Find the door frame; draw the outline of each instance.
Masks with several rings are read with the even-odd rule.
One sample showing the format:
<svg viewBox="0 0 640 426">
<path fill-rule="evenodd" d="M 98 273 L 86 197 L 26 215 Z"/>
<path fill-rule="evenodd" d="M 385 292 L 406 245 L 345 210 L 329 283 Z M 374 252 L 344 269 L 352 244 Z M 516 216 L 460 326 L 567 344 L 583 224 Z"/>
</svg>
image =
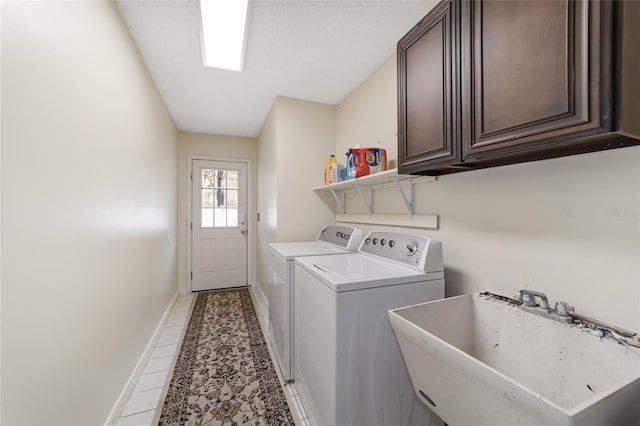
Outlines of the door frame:
<svg viewBox="0 0 640 426">
<path fill-rule="evenodd" d="M 191 177 L 193 173 L 193 160 L 199 160 L 226 162 L 245 163 L 247 166 L 247 199 L 246 212 L 247 216 L 246 220 L 247 232 L 247 286 L 253 286 L 254 279 L 253 257 L 254 233 L 254 227 L 253 218 L 255 218 L 253 200 L 252 161 L 249 159 L 244 159 L 224 157 L 216 157 L 192 154 L 187 156 L 187 173 L 186 177 L 187 187 L 187 209 L 186 232 L 187 236 L 186 245 L 186 254 L 187 258 L 186 265 L 186 289 L 188 293 L 193 293 L 191 276 L 192 268 L 192 231 L 191 226 L 193 210 L 192 181 Z"/>
</svg>

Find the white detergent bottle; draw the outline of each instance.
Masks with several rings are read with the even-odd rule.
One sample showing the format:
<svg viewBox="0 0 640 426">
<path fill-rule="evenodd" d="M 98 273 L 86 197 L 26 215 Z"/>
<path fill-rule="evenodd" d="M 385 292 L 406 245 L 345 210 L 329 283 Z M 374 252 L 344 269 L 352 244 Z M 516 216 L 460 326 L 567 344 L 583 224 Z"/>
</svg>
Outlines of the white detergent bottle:
<svg viewBox="0 0 640 426">
<path fill-rule="evenodd" d="M 352 159 L 353 159 L 353 154 L 352 156 L 350 149 L 347 153 L 345 153 L 346 157 L 347 157 L 345 169 L 345 178 L 344 180 L 354 179 L 355 177 L 355 170 Z"/>
</svg>

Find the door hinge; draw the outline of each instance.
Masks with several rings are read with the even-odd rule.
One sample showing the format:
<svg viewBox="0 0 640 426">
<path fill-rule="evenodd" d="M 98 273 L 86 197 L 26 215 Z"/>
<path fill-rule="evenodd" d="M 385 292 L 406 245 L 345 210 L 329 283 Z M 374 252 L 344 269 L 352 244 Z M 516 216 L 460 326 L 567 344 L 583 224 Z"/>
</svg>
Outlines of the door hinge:
<svg viewBox="0 0 640 426">
<path fill-rule="evenodd" d="M 190 227 L 191 231 L 193 228 L 193 224 L 194 223 L 190 222 Z"/>
<path fill-rule="evenodd" d="M 190 179 L 193 180 L 193 173 L 190 174 Z"/>
<path fill-rule="evenodd" d="M 192 282 L 193 279 L 193 272 L 190 272 L 190 278 Z"/>
</svg>

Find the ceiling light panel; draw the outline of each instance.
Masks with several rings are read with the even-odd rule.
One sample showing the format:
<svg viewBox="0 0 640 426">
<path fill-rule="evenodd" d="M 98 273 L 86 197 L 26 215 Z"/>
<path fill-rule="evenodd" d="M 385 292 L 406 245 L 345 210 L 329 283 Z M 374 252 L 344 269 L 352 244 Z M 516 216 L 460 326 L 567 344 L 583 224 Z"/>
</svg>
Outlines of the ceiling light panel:
<svg viewBox="0 0 640 426">
<path fill-rule="evenodd" d="M 205 66 L 236 71 L 242 71 L 243 66 L 246 30 L 248 11 L 248 0 L 200 0 L 201 19 L 202 29 L 201 33 L 202 41 L 203 62 Z"/>
</svg>

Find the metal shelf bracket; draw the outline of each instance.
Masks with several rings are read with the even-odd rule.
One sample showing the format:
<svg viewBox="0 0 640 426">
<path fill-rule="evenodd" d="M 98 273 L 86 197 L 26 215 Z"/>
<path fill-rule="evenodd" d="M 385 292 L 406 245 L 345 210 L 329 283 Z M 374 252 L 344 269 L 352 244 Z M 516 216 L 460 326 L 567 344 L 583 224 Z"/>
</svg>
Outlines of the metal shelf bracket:
<svg viewBox="0 0 640 426">
<path fill-rule="evenodd" d="M 400 184 L 397 176 L 392 176 L 391 179 L 394 183 L 398 191 L 401 195 L 404 202 L 410 218 L 413 217 L 413 182 L 412 178 L 406 179 L 408 182 L 408 197 L 405 193 Z"/>
<path fill-rule="evenodd" d="M 340 199 L 336 193 L 335 189 L 331 188 L 330 191 L 334 198 L 338 206 L 342 211 L 343 214 L 347 213 L 346 212 L 345 198 L 345 194 L 344 191 L 341 192 L 342 196 L 342 200 Z"/>
<path fill-rule="evenodd" d="M 372 190 L 372 186 L 368 186 L 369 190 L 369 199 L 368 201 L 363 193 L 360 185 L 354 185 L 360 198 L 365 206 L 367 207 L 369 216 L 373 215 L 373 203 Z"/>
</svg>

